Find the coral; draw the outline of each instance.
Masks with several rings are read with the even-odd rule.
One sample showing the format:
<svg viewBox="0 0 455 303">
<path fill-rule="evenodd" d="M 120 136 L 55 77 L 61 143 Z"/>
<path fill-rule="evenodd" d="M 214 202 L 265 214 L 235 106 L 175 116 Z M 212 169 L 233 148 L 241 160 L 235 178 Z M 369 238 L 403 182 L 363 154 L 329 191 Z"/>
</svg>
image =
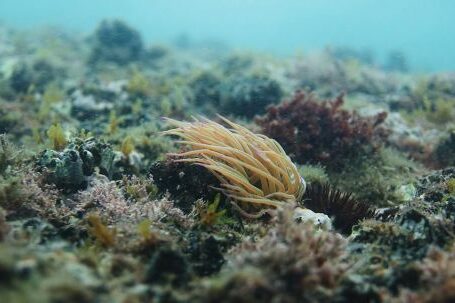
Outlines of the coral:
<svg viewBox="0 0 455 303">
<path fill-rule="evenodd" d="M 223 113 L 236 115 L 250 118 L 263 113 L 267 105 L 279 102 L 283 94 L 282 89 L 278 82 L 266 76 L 260 75 L 253 75 L 249 76 L 239 75 L 234 75 L 222 82 L 219 88 L 220 92 L 220 106 Z"/>
<path fill-rule="evenodd" d="M 92 63 L 107 62 L 117 63 L 121 66 L 140 59 L 143 53 L 143 43 L 140 35 L 136 30 L 119 20 L 103 20 L 96 30 L 93 39 L 93 46 L 91 52 L 89 61 Z"/>
<path fill-rule="evenodd" d="M 171 155 L 177 157 L 176 161 L 194 163 L 207 169 L 221 181 L 221 191 L 228 197 L 244 206 L 269 207 L 275 208 L 281 206 L 284 202 L 295 201 L 301 198 L 305 188 L 305 184 L 294 165 L 277 142 L 264 136 L 255 134 L 241 126 L 221 117 L 224 122 L 232 128 L 231 130 L 213 121 L 206 119 L 201 121 L 197 120 L 192 123 L 169 120 L 176 128 L 163 132 L 167 135 L 176 135 L 184 140 L 178 142 L 190 146 L 190 151 Z"/>
<path fill-rule="evenodd" d="M 342 95 L 331 101 L 320 101 L 314 95 L 299 91 L 290 101 L 286 101 L 276 106 L 269 107 L 265 115 L 256 120 L 261 127 L 264 134 L 278 141 L 294 160 L 303 164 L 313 163 L 311 164 L 321 163 L 330 168 L 338 167 L 353 158 L 358 157 L 363 154 L 377 150 L 386 137 L 386 130 L 380 126 L 387 116 L 385 112 L 379 114 L 371 118 L 363 118 L 354 112 L 350 112 L 341 108 L 344 102 Z"/>
</svg>

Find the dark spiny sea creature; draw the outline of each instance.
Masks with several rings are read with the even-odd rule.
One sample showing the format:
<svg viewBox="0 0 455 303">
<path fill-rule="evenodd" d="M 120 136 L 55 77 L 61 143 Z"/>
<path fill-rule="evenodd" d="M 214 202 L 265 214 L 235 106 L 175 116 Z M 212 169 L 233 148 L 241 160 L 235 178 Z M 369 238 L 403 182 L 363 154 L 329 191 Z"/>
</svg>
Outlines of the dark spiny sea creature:
<svg viewBox="0 0 455 303">
<path fill-rule="evenodd" d="M 344 233 L 349 234 L 353 226 L 361 220 L 368 218 L 372 218 L 375 210 L 366 204 L 356 200 L 351 193 L 345 193 L 335 188 L 328 184 L 322 184 L 316 183 L 308 186 L 303 198 L 303 205 L 307 208 L 318 213 L 323 213 L 332 218 L 334 227 Z"/>
</svg>

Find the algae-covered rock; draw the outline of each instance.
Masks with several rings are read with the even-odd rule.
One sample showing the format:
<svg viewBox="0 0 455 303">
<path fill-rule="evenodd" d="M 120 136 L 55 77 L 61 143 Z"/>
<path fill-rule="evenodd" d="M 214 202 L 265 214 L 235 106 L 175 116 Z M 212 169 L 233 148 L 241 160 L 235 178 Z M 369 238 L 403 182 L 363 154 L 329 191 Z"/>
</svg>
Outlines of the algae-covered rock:
<svg viewBox="0 0 455 303">
<path fill-rule="evenodd" d="M 152 175 L 154 182 L 158 188 L 160 194 L 169 193 L 171 198 L 175 201 L 175 205 L 186 212 L 190 211 L 196 200 L 201 199 L 212 202 L 217 192 L 213 187 L 219 187 L 219 182 L 209 171 L 202 167 L 170 161 L 155 162 L 150 169 L 150 174 Z"/>
<path fill-rule="evenodd" d="M 455 175 L 455 169 L 438 170 L 417 179 L 415 185 L 416 194 L 412 200 L 401 206 L 376 210 L 376 220 L 367 220 L 360 223 L 354 230 L 350 238 L 349 248 L 352 258 L 362 265 L 358 267 L 345 283 L 345 291 L 351 296 L 360 297 L 379 298 L 386 288 L 393 295 L 405 288 L 415 289 L 422 282 L 423 274 L 421 268 L 421 264 L 435 249 L 443 251 L 449 249 L 454 240 L 455 223 L 453 213 L 455 200 L 450 192 L 450 181 Z M 356 287 L 348 287 L 356 280 Z"/>
<path fill-rule="evenodd" d="M 92 63 L 107 62 L 115 63 L 120 65 L 124 65 L 134 61 L 139 60 L 143 53 L 143 44 L 142 39 L 138 31 L 137 31 L 122 21 L 118 20 L 104 20 L 98 27 L 94 35 L 93 45 L 89 61 Z"/>
<path fill-rule="evenodd" d="M 74 142 L 77 146 L 82 158 L 87 172 L 92 172 L 93 167 L 98 167 L 101 174 L 106 175 L 109 179 L 112 175 L 114 166 L 113 164 L 115 156 L 112 147 L 108 144 L 93 137 L 88 139 Z"/>
<path fill-rule="evenodd" d="M 176 286 L 180 286 L 183 284 L 188 282 L 191 272 L 187 261 L 184 255 L 178 251 L 168 248 L 162 248 L 153 255 L 148 264 L 146 270 L 145 282 L 156 284 L 170 284 Z"/>
<path fill-rule="evenodd" d="M 449 131 L 447 135 L 439 141 L 439 142 L 436 146 L 435 150 L 433 154 L 434 159 L 439 167 L 455 166 L 455 129 L 450 131 Z"/>
<path fill-rule="evenodd" d="M 207 276 L 215 273 L 219 271 L 225 262 L 224 254 L 229 246 L 230 248 L 234 243 L 233 239 L 222 237 L 216 237 L 210 234 L 196 231 L 191 231 L 186 236 L 189 242 L 189 244 L 185 251 L 188 255 L 195 273 L 201 276 Z"/>
<path fill-rule="evenodd" d="M 110 145 L 93 138 L 90 138 L 85 140 L 75 139 L 62 151 L 48 150 L 43 151 L 38 157 L 36 163 L 38 170 L 44 173 L 46 181 L 55 185 L 59 188 L 71 191 L 75 191 L 81 189 L 86 188 L 88 181 L 88 177 L 93 174 L 97 167 L 100 173 L 105 175 L 110 178 L 113 172 L 113 163 L 115 155 Z"/>
<path fill-rule="evenodd" d="M 14 91 L 19 92 L 26 92 L 29 88 L 33 81 L 33 75 L 31 69 L 25 64 L 19 64 L 15 66 L 9 79 L 9 83 L 11 87 Z"/>
<path fill-rule="evenodd" d="M 83 162 L 78 152 L 73 149 L 65 149 L 64 151 L 58 152 L 51 150 L 45 150 L 40 156 L 38 166 L 46 169 L 45 172 L 47 182 L 54 184 L 59 188 L 71 190 L 74 191 L 86 187 L 87 183 L 83 170 Z"/>
<path fill-rule="evenodd" d="M 201 73 L 191 80 L 190 85 L 193 91 L 195 103 L 199 105 L 205 106 L 209 105 L 218 106 L 220 101 L 220 96 L 219 85 L 221 84 L 221 80 L 219 76 L 212 72 L 207 71 L 202 73 Z"/>
<path fill-rule="evenodd" d="M 278 103 L 281 99 L 283 95 L 283 90 L 278 82 L 265 75 L 234 75 L 226 79 L 220 86 L 220 108 L 226 113 L 231 113 L 235 115 L 252 118 L 257 114 L 264 113 L 266 106 L 271 104 Z"/>
</svg>

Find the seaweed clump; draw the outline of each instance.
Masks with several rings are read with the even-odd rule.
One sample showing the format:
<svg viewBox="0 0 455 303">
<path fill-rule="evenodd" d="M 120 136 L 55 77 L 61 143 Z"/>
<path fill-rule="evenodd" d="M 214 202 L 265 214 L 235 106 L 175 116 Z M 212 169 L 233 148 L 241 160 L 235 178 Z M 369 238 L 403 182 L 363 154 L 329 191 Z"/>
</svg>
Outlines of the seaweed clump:
<svg viewBox="0 0 455 303">
<path fill-rule="evenodd" d="M 320 163 L 332 167 L 337 167 L 348 160 L 358 156 L 362 153 L 371 153 L 378 149 L 387 137 L 387 131 L 381 125 L 388 115 L 384 112 L 380 113 L 372 118 L 363 118 L 355 112 L 350 112 L 341 108 L 344 102 L 344 98 L 342 94 L 333 100 L 318 100 L 313 94 L 309 94 L 303 91 L 298 91 L 291 100 L 282 103 L 276 106 L 269 107 L 266 114 L 255 121 L 261 126 L 264 134 L 278 141 L 294 160 L 300 163 Z"/>
</svg>

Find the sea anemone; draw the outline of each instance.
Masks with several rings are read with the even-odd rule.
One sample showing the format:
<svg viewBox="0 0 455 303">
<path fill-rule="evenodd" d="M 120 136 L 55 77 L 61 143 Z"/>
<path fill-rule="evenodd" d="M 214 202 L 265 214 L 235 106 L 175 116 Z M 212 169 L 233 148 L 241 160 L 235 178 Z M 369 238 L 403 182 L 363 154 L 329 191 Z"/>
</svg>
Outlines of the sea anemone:
<svg viewBox="0 0 455 303">
<path fill-rule="evenodd" d="M 230 128 L 205 118 L 194 118 L 194 122 L 185 122 L 167 119 L 175 128 L 162 133 L 169 135 L 174 135 L 184 139 L 176 142 L 189 146 L 190 151 L 170 155 L 179 158 L 175 161 L 193 163 L 205 167 L 219 179 L 222 187 L 218 189 L 232 200 L 234 205 L 240 204 L 243 211 L 248 206 L 255 208 L 277 208 L 284 203 L 298 201 L 302 197 L 305 190 L 305 182 L 300 176 L 297 169 L 280 145 L 274 140 L 263 135 L 255 134 L 243 127 L 223 117 L 219 116 Z"/>
</svg>

